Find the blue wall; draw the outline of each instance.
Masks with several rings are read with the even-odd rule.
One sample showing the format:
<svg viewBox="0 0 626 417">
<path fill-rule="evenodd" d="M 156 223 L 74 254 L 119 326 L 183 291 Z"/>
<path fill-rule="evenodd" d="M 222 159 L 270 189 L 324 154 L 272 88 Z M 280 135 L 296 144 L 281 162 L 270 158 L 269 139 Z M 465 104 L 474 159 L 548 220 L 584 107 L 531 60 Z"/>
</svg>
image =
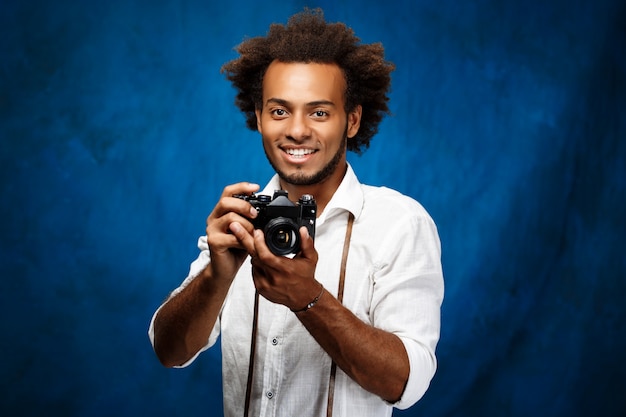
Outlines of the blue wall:
<svg viewBox="0 0 626 417">
<path fill-rule="evenodd" d="M 244 121 L 233 105 L 234 92 L 219 72 L 221 64 L 235 56 L 232 48 L 246 36 L 262 35 L 272 21 L 282 22 L 305 5 L 324 7 L 329 21 L 346 21 L 366 43 L 381 41 L 398 68 L 393 77 L 392 112 L 366 154 L 350 159 L 363 182 L 391 186 L 420 200 L 438 223 L 443 245 L 446 282 L 439 370 L 428 393 L 415 407 L 397 416 L 625 416 L 625 362 L 626 224 L 623 216 L 626 195 L 626 6 L 622 0 L 475 1 L 427 0 L 392 2 L 355 0 L 308 2 L 123 1 L 4 1 L 0 3 L 0 274 L 2 286 L 0 293 L 0 416 L 131 416 L 221 416 L 221 378 L 219 350 L 208 351 L 192 366 L 183 370 L 163 369 L 154 356 L 145 333 L 152 312 L 183 277 L 197 253 L 195 242 L 224 185 L 241 180 L 265 182 L 271 174 L 256 134 L 245 129 Z"/>
</svg>

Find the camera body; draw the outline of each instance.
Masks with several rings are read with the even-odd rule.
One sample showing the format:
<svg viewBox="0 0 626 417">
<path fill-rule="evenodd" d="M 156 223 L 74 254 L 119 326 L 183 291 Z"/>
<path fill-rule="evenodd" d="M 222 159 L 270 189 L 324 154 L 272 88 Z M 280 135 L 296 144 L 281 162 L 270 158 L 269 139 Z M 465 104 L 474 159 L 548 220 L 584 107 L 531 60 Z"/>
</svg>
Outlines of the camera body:
<svg viewBox="0 0 626 417">
<path fill-rule="evenodd" d="M 317 205 L 312 195 L 306 194 L 301 196 L 295 204 L 288 199 L 288 193 L 283 190 L 276 190 L 272 196 L 266 195 L 234 195 L 234 197 L 247 201 L 257 210 L 258 214 L 256 218 L 251 220 L 254 227 L 263 230 L 268 248 L 276 255 L 286 255 L 298 253 L 301 245 L 299 229 L 303 226 L 307 227 L 310 237 L 315 238 L 315 225 L 317 210 Z"/>
</svg>

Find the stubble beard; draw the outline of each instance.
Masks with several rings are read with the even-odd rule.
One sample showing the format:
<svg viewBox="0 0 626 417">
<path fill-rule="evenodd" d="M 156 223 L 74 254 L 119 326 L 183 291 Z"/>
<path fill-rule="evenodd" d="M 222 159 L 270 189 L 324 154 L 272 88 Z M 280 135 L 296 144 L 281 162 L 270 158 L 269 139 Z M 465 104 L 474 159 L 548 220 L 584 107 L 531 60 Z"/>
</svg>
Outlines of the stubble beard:
<svg viewBox="0 0 626 417">
<path fill-rule="evenodd" d="M 322 183 L 332 175 L 338 167 L 346 152 L 347 144 L 347 126 L 346 128 L 341 145 L 330 161 L 320 170 L 310 175 L 307 175 L 299 170 L 293 174 L 289 175 L 279 169 L 272 159 L 264 145 L 264 151 L 270 164 L 281 180 L 289 184 L 297 186 L 309 186 Z"/>
</svg>

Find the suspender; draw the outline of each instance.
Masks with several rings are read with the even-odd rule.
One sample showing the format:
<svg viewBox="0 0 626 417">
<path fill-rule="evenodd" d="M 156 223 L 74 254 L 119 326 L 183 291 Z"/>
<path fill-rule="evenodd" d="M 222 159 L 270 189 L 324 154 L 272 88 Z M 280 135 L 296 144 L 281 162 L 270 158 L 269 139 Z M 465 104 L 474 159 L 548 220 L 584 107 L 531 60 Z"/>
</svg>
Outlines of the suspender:
<svg viewBox="0 0 626 417">
<path fill-rule="evenodd" d="M 251 343 L 247 384 L 245 402 L 244 417 L 248 417 L 249 408 L 251 396 L 251 391 L 253 379 L 253 375 L 254 361 L 256 346 L 256 340 L 258 320 L 258 313 L 259 295 L 258 291 L 255 291 L 254 312 L 252 328 Z"/>
<path fill-rule="evenodd" d="M 259 293 L 255 292 L 254 314 L 252 328 L 250 356 L 245 402 L 244 417 L 248 417 L 251 395 L 253 376 L 254 361 L 256 346 L 256 340 L 258 320 L 258 315 Z M 343 303 L 343 298 L 346 268 L 354 217 L 352 213 L 349 213 L 348 221 L 344 243 L 340 271 L 337 298 L 340 303 Z M 334 392 L 336 371 L 337 365 L 333 360 L 330 372 L 327 406 L 327 417 L 332 417 L 332 413 L 334 400 Z"/>
<path fill-rule="evenodd" d="M 337 298 L 340 303 L 343 303 L 343 298 L 345 278 L 346 267 L 352 229 L 354 218 L 353 214 L 349 213 L 348 221 L 342 256 Z M 333 360 L 331 367 L 328 396 L 327 409 L 327 417 L 332 417 L 334 396 L 334 391 L 336 370 L 337 366 Z"/>
</svg>

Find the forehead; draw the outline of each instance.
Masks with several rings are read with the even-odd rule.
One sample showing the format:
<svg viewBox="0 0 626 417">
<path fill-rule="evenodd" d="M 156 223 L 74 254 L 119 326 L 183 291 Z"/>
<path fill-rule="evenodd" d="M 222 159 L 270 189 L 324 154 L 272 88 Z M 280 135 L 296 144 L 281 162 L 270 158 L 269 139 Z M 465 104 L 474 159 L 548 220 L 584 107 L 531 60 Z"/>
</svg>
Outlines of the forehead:
<svg viewBox="0 0 626 417">
<path fill-rule="evenodd" d="M 315 63 L 289 63 L 274 61 L 269 66 L 263 78 L 263 102 L 271 98 L 278 98 L 292 102 L 303 101 L 307 102 L 324 100 L 333 102 L 342 106 L 346 85 L 345 75 L 337 64 Z"/>
</svg>

